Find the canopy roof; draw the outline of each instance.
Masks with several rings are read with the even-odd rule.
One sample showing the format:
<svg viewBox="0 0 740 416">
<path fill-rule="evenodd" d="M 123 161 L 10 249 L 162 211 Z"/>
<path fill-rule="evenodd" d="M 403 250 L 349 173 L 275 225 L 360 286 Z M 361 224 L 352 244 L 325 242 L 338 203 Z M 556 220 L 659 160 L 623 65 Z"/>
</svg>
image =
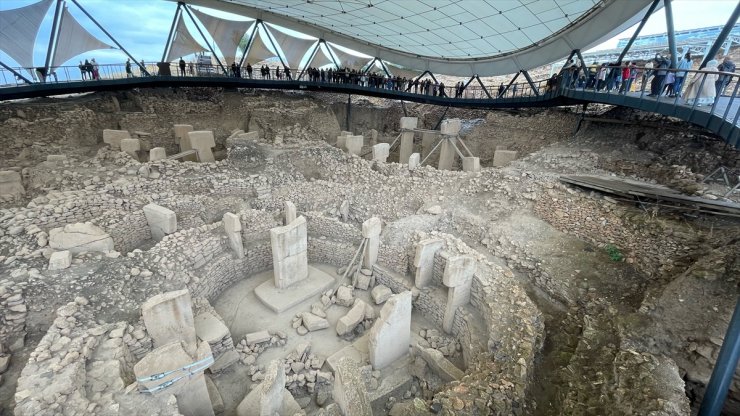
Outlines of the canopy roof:
<svg viewBox="0 0 740 416">
<path fill-rule="evenodd" d="M 185 0 L 186 3 L 208 7 L 266 21 L 410 68 L 452 75 L 493 75 L 510 73 L 543 65 L 565 57 L 574 49 L 586 49 L 614 35 L 636 23 L 643 17 L 652 0 L 397 0 Z"/>
</svg>

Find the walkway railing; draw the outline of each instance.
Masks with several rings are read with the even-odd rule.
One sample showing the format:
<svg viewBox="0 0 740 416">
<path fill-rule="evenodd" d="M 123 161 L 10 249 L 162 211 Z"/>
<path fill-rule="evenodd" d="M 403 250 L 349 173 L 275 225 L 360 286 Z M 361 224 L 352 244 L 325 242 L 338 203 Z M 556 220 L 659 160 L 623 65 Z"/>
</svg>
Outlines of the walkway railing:
<svg viewBox="0 0 740 416">
<path fill-rule="evenodd" d="M 571 68 L 549 79 L 537 81 L 483 86 L 474 80 L 460 90 L 454 85 L 437 86 L 429 77 L 416 80 L 383 77 L 376 74 L 363 74 L 346 70 L 324 71 L 323 77 L 314 71 L 289 71 L 289 77 L 284 68 L 271 67 L 267 74 L 262 73 L 260 67 L 254 66 L 250 77 L 245 67 L 239 72 L 211 65 L 187 64 L 184 69 L 175 64 L 144 64 L 149 76 L 133 63 L 129 66 L 120 64 L 69 66 L 59 67 L 45 77 L 42 70 L 18 68 L 0 69 L 0 99 L 100 90 L 114 86 L 130 88 L 163 85 L 195 86 L 199 85 L 256 88 L 312 89 L 360 94 L 461 107 L 489 108 L 494 107 L 550 106 L 593 102 L 625 106 L 678 118 L 704 127 L 724 138 L 729 144 L 740 148 L 740 98 L 740 75 L 709 70 L 683 70 L 630 67 L 625 80 L 620 79 L 626 68 L 608 66 L 589 72 L 587 68 Z M 23 90 L 23 94 L 10 94 L 14 90 Z M 22 78 L 35 81 L 30 85 Z"/>
</svg>

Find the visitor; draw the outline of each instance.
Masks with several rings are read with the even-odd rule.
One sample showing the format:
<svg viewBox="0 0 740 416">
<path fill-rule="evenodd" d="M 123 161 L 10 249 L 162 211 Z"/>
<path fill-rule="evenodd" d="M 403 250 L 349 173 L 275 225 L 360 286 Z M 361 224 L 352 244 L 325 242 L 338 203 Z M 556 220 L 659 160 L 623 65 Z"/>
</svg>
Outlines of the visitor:
<svg viewBox="0 0 740 416">
<path fill-rule="evenodd" d="M 673 96 L 674 92 L 675 73 L 673 71 L 669 71 L 666 75 L 664 82 L 664 87 L 662 93 L 663 95 L 668 96 Z"/>
<path fill-rule="evenodd" d="M 718 78 L 715 84 L 716 88 L 716 95 L 717 97 L 721 96 L 724 90 L 731 80 L 732 76 L 728 74 L 719 74 Z M 726 56 L 721 64 L 717 66 L 717 70 L 721 72 L 734 73 L 736 68 L 735 64 L 730 60 L 729 56 Z M 708 68 L 712 66 L 707 65 Z"/>
<path fill-rule="evenodd" d="M 598 62 L 594 61 L 588 68 L 588 78 L 586 88 L 595 89 L 597 81 L 597 77 L 600 67 Z"/>
<path fill-rule="evenodd" d="M 86 71 L 88 75 L 88 79 L 92 80 L 93 79 L 93 68 L 91 63 L 86 59 L 84 63 L 84 66 Z"/>
<path fill-rule="evenodd" d="M 132 78 L 133 77 L 130 59 L 127 59 L 125 66 L 126 77 L 128 78 Z"/>
<path fill-rule="evenodd" d="M 678 61 L 677 66 L 678 71 L 675 76 L 676 79 L 674 83 L 673 92 L 674 96 L 680 96 L 684 80 L 687 75 L 687 71 L 679 71 L 682 70 L 690 70 L 692 66 L 691 56 L 689 52 L 687 52 L 682 59 Z"/>
<path fill-rule="evenodd" d="M 600 68 L 597 74 L 597 78 L 596 91 L 600 91 L 606 87 L 607 70 L 607 64 L 603 63 Z"/>
<path fill-rule="evenodd" d="M 716 82 L 718 79 L 718 74 L 713 72 L 696 72 L 692 77 L 682 98 L 686 101 L 687 105 L 695 105 L 699 106 L 712 104 L 716 96 Z M 717 67 L 718 63 L 716 60 L 711 60 L 707 65 L 708 68 L 713 68 Z"/>
<path fill-rule="evenodd" d="M 280 70 L 280 69 L 279 65 L 275 70 L 275 75 L 277 80 L 281 80 L 282 78 L 282 74 Z"/>
<path fill-rule="evenodd" d="M 630 66 L 631 62 L 626 62 L 621 69 L 621 73 L 622 83 L 619 90 L 619 94 L 626 94 L 629 90 L 631 82 L 630 77 Z"/>
<path fill-rule="evenodd" d="M 92 69 L 93 75 L 93 79 L 98 80 L 100 79 L 99 71 L 99 67 L 94 57 L 93 59 L 92 57 L 91 62 Z"/>
<path fill-rule="evenodd" d="M 252 67 L 248 62 L 246 68 L 247 74 L 249 79 L 252 79 L 252 75 L 253 69 Z"/>
<path fill-rule="evenodd" d="M 292 78 L 291 69 L 286 65 L 284 65 L 284 73 L 287 81 L 288 80 L 292 80 Z"/>
<path fill-rule="evenodd" d="M 188 68 L 190 76 L 194 76 L 195 74 L 194 67 L 194 63 L 191 61 L 190 63 L 189 61 Z"/>
<path fill-rule="evenodd" d="M 145 63 L 143 59 L 140 62 L 140 69 L 139 67 L 140 76 L 143 77 L 146 75 L 145 67 Z"/>
<path fill-rule="evenodd" d="M 180 57 L 179 64 L 179 70 L 178 75 L 181 76 L 186 76 L 186 62 L 182 59 L 184 58 Z"/>
<path fill-rule="evenodd" d="M 655 74 L 652 81 L 651 86 L 651 94 L 647 95 L 650 97 L 657 97 L 661 93 L 670 64 L 666 58 L 659 54 L 656 54 L 654 61 Z"/>
<path fill-rule="evenodd" d="M 82 80 L 86 80 L 87 78 L 87 73 L 86 68 L 81 60 L 80 62 L 78 67 L 80 71 L 82 79 Z"/>
<path fill-rule="evenodd" d="M 439 90 L 438 90 L 440 98 L 441 97 L 447 97 L 445 90 L 445 86 L 443 82 L 441 81 L 440 81 L 439 86 Z"/>
<path fill-rule="evenodd" d="M 498 88 L 498 96 L 499 98 L 503 96 L 505 92 L 505 88 L 501 82 Z M 555 74 L 554 76 L 556 76 Z"/>
<path fill-rule="evenodd" d="M 232 76 L 236 78 L 237 77 L 238 77 L 237 73 L 237 69 L 236 62 L 232 62 L 231 69 Z"/>
</svg>

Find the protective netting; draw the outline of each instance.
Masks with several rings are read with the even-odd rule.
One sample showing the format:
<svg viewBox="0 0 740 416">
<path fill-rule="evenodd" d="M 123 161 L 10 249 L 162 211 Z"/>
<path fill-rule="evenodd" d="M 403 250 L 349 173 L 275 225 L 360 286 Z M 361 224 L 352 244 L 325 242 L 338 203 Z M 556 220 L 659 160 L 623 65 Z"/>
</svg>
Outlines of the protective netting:
<svg viewBox="0 0 740 416">
<path fill-rule="evenodd" d="M 197 42 L 190 33 L 186 26 L 181 14 L 179 18 L 169 52 L 166 59 L 166 62 L 171 62 L 183 56 L 198 52 L 206 51 L 206 49 Z"/>
<path fill-rule="evenodd" d="M 7 10 L 0 12 L 0 49 L 22 66 L 28 68 L 33 67 L 33 50 L 38 31 L 45 16 L 54 0 L 44 0 L 25 7 Z"/>
<path fill-rule="evenodd" d="M 115 48 L 101 41 L 88 32 L 85 28 L 81 26 L 73 16 L 69 12 L 67 7 L 65 6 L 60 20 L 59 33 L 51 64 L 51 67 L 56 68 L 70 59 L 87 51 L 102 49 L 115 49 Z"/>
<path fill-rule="evenodd" d="M 362 68 L 368 64 L 368 62 L 372 60 L 372 58 L 362 57 L 345 52 L 332 44 L 328 44 L 334 47 L 330 48 L 332 52 L 337 59 L 339 63 L 341 68 L 348 68 L 358 70 Z"/>
<path fill-rule="evenodd" d="M 255 28 L 257 31 L 249 48 L 248 54 L 244 62 L 254 64 L 277 56 L 277 54 L 272 47 L 267 45 L 263 39 L 262 31 Z"/>
<path fill-rule="evenodd" d="M 244 35 L 253 23 L 253 20 L 245 21 L 236 21 L 224 19 L 206 14 L 196 9 L 191 9 L 212 37 L 216 45 L 225 59 L 226 63 L 231 63 L 235 61 L 237 48 Z"/>
<path fill-rule="evenodd" d="M 315 39 L 307 39 L 295 37 L 283 32 L 271 25 L 267 24 L 271 28 L 270 33 L 272 34 L 276 44 L 282 51 L 289 67 L 293 69 L 298 69 L 302 59 L 305 55 L 315 44 L 317 40 Z"/>
</svg>

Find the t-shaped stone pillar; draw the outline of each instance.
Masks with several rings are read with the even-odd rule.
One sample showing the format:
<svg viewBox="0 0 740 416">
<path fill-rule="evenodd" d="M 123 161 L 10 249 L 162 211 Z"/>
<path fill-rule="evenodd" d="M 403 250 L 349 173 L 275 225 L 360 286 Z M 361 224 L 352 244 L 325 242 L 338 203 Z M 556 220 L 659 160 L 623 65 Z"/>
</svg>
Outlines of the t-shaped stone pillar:
<svg viewBox="0 0 740 416">
<path fill-rule="evenodd" d="M 113 149 L 120 149 L 121 139 L 131 139 L 130 133 L 126 130 L 119 130 L 103 129 L 103 142 L 108 144 Z"/>
<path fill-rule="evenodd" d="M 242 259 L 245 254 L 241 234 L 242 226 L 238 215 L 228 212 L 223 215 L 223 220 L 225 231 L 229 240 L 229 245 L 236 254 L 237 258 Z"/>
<path fill-rule="evenodd" d="M 347 137 L 352 136 L 352 133 L 348 131 L 341 131 L 339 135 L 338 137 L 337 135 L 337 146 L 340 150 L 347 151 L 346 142 Z"/>
<path fill-rule="evenodd" d="M 130 156 L 136 160 L 138 160 L 138 152 L 141 148 L 140 139 L 125 138 L 120 140 L 120 145 L 121 151 L 128 153 Z"/>
<path fill-rule="evenodd" d="M 307 238 L 307 225 L 304 217 L 300 216 L 296 220 L 285 226 L 272 228 L 270 231 L 273 261 L 275 287 L 281 289 L 289 287 L 291 285 L 308 277 Z"/>
<path fill-rule="evenodd" d="M 367 239 L 363 260 L 363 268 L 372 269 L 372 267 L 377 261 L 379 248 L 380 234 L 382 226 L 380 218 L 372 217 L 364 222 L 362 226 L 362 234 L 365 239 Z"/>
<path fill-rule="evenodd" d="M 193 131 L 188 133 L 189 144 L 192 149 L 196 150 L 198 154 L 198 158 L 200 162 L 214 162 L 215 160 L 211 149 L 215 146 L 215 139 L 212 131 Z"/>
<path fill-rule="evenodd" d="M 148 333 L 151 337 L 156 348 L 173 342 L 182 341 L 184 350 L 192 356 L 196 351 L 196 334 L 192 309 L 192 301 L 187 289 L 176 291 L 168 292 L 153 296 L 142 304 L 142 316 Z"/>
<path fill-rule="evenodd" d="M 193 125 L 179 124 L 175 124 L 174 129 L 175 143 L 179 144 L 182 150 L 190 150 L 188 149 L 182 149 L 182 140 L 188 137 L 188 133 L 194 131 Z"/>
<path fill-rule="evenodd" d="M 387 143 L 381 143 L 373 146 L 372 149 L 372 156 L 374 161 L 385 163 L 389 155 L 389 151 L 390 145 Z"/>
<path fill-rule="evenodd" d="M 166 159 L 166 151 L 164 147 L 155 147 L 151 149 L 150 150 L 149 157 L 149 161 L 154 161 L 159 160 Z"/>
<path fill-rule="evenodd" d="M 438 169 L 443 170 L 451 170 L 454 164 L 456 152 L 455 147 L 455 143 L 461 128 L 461 123 L 460 119 L 445 119 L 440 125 L 440 132 L 445 140 L 441 145 L 440 155 Z"/>
<path fill-rule="evenodd" d="M 454 322 L 455 314 L 458 308 L 469 303 L 473 276 L 476 270 L 476 260 L 472 256 L 466 255 L 448 256 L 443 277 L 443 284 L 448 287 L 448 297 L 443 322 L 443 328 L 445 332 L 452 333 Z"/>
<path fill-rule="evenodd" d="M 175 212 L 169 209 L 153 203 L 151 203 L 143 207 L 143 210 L 149 226 L 152 238 L 156 240 L 161 240 L 166 235 L 174 233 L 177 229 L 177 220 Z"/>
<path fill-rule="evenodd" d="M 434 265 L 434 255 L 443 247 L 443 240 L 436 238 L 429 238 L 420 241 L 417 243 L 414 261 L 414 265 L 416 269 L 415 278 L 415 286 L 420 289 L 426 287 L 432 280 Z"/>
<path fill-rule="evenodd" d="M 284 225 L 287 225 L 293 222 L 296 218 L 297 212 L 295 204 L 290 201 L 285 201 L 284 204 Z"/>
<path fill-rule="evenodd" d="M 399 152 L 399 163 L 406 163 L 413 152 L 413 145 L 414 133 L 413 129 L 417 128 L 418 121 L 418 117 L 402 117 L 400 122 L 401 134 Z"/>
<path fill-rule="evenodd" d="M 412 153 L 408 161 L 408 168 L 409 170 L 413 170 L 420 166 L 420 154 L 418 153 Z"/>
<path fill-rule="evenodd" d="M 368 344 L 369 358 L 374 370 L 381 370 L 407 354 L 409 350 L 411 327 L 412 295 L 410 291 L 405 291 L 389 298 L 381 310 L 379 318 L 375 322 L 368 335 Z"/>
<path fill-rule="evenodd" d="M 364 136 L 360 135 L 355 136 L 346 136 L 345 141 L 346 148 L 348 153 L 356 155 L 360 155 L 361 153 L 364 142 Z"/>
</svg>

